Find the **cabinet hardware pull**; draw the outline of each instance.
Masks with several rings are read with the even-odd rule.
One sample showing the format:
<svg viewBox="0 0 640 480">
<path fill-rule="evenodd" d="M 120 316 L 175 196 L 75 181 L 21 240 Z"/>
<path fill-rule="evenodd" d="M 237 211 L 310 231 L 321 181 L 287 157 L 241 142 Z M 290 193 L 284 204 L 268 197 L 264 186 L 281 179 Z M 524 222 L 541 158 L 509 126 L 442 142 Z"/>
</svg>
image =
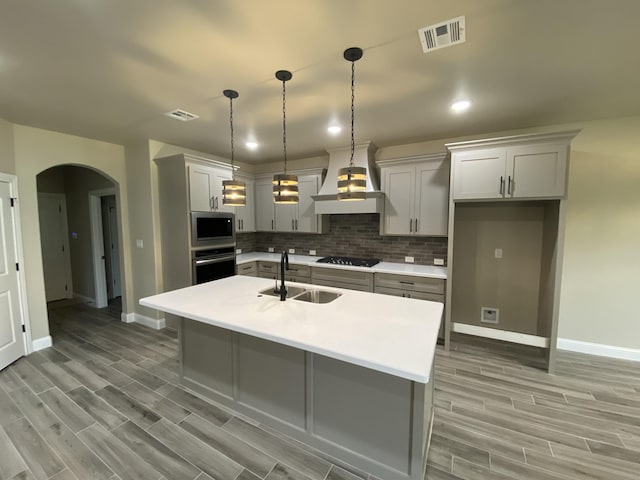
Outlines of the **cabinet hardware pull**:
<svg viewBox="0 0 640 480">
<path fill-rule="evenodd" d="M 400 284 L 413 285 L 414 285 L 414 282 L 403 281 L 399 281 Z"/>
<path fill-rule="evenodd" d="M 243 219 L 240 220 L 241 224 L 241 229 L 244 230 Z"/>
<path fill-rule="evenodd" d="M 508 194 L 511 195 L 512 193 L 512 181 L 511 176 L 508 176 Z"/>
<path fill-rule="evenodd" d="M 413 219 L 410 219 L 410 234 L 413 230 Z"/>
<path fill-rule="evenodd" d="M 500 176 L 500 186 L 499 191 L 500 195 L 504 195 L 504 180 L 503 176 Z"/>
<path fill-rule="evenodd" d="M 295 219 L 295 229 L 298 230 L 298 221 L 299 220 Z"/>
<path fill-rule="evenodd" d="M 415 221 L 415 225 L 414 230 L 415 233 L 418 233 L 418 219 L 416 217 Z"/>
<path fill-rule="evenodd" d="M 214 210 L 214 197 L 210 197 L 209 206 L 210 204 L 210 210 Z"/>
<path fill-rule="evenodd" d="M 273 231 L 274 227 L 274 221 L 272 218 L 271 223 L 271 228 Z"/>
</svg>

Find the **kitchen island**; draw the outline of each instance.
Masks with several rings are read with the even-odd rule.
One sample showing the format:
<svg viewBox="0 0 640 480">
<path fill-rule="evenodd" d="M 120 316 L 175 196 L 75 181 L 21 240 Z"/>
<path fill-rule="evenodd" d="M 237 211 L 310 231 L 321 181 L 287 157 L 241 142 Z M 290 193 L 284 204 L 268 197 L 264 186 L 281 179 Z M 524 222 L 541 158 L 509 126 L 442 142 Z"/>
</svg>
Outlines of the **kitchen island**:
<svg viewBox="0 0 640 480">
<path fill-rule="evenodd" d="M 340 295 L 328 303 L 312 303 L 291 297 L 282 303 L 278 296 L 269 295 L 275 284 L 269 279 L 236 276 L 141 299 L 143 305 L 180 316 L 180 371 L 183 384 L 223 405 L 255 419 L 334 458 L 384 479 L 423 479 L 432 415 L 434 353 L 443 304 L 326 287 L 320 289 Z M 292 294 L 294 288 L 318 290 L 317 285 L 287 284 Z"/>
</svg>

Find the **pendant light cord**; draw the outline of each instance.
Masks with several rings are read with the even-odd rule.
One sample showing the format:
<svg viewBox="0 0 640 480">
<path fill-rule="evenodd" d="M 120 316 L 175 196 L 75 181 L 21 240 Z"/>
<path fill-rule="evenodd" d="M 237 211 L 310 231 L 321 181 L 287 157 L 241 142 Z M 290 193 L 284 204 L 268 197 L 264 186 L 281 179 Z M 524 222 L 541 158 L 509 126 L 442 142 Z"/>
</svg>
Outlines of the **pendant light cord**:
<svg viewBox="0 0 640 480">
<path fill-rule="evenodd" d="M 229 98 L 230 104 L 230 125 L 231 147 L 231 156 L 232 176 L 232 180 L 235 180 L 234 156 L 234 138 L 233 115 L 233 98 Z"/>
<path fill-rule="evenodd" d="M 351 64 L 351 142 L 350 163 L 350 167 L 354 167 L 354 152 L 355 148 L 354 131 L 354 121 L 355 111 L 354 107 L 355 95 L 355 61 L 352 61 Z"/>
<path fill-rule="evenodd" d="M 286 81 L 284 80 L 282 81 L 283 91 L 283 141 L 284 163 L 284 174 L 287 175 L 287 148 L 286 125 L 286 86 L 285 88 Z"/>
</svg>

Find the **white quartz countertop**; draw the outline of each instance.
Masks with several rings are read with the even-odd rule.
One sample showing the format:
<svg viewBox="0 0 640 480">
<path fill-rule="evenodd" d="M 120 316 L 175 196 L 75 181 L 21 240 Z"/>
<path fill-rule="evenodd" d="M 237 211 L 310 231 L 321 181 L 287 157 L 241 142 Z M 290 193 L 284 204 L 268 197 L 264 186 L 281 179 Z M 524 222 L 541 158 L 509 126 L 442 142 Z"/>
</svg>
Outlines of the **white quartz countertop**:
<svg viewBox="0 0 640 480">
<path fill-rule="evenodd" d="M 281 302 L 278 297 L 259 295 L 259 291 L 273 287 L 273 280 L 244 276 L 234 276 L 140 299 L 141 305 L 212 325 L 276 342 L 418 382 L 427 383 L 430 377 L 443 307 L 442 303 L 290 282 L 286 284 L 343 293 L 335 301 L 324 304 L 315 304 L 291 299 Z"/>
<path fill-rule="evenodd" d="M 289 262 L 292 264 L 297 264 L 313 266 L 325 268 L 330 268 L 363 271 L 374 273 L 386 273 L 442 279 L 447 279 L 447 268 L 440 266 L 419 265 L 404 263 L 382 262 L 372 267 L 361 267 L 320 263 L 316 263 L 320 256 L 297 255 L 289 254 Z M 251 252 L 237 255 L 236 260 L 237 264 L 242 264 L 257 261 L 265 261 L 280 262 L 280 253 Z"/>
</svg>

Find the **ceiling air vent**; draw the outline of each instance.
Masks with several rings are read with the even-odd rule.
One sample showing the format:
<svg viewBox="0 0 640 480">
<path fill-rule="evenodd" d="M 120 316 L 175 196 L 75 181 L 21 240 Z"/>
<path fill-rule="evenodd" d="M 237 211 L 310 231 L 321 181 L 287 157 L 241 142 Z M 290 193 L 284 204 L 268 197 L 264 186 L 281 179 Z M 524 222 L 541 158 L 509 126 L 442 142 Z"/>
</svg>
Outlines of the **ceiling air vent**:
<svg viewBox="0 0 640 480">
<path fill-rule="evenodd" d="M 171 118 L 186 122 L 199 118 L 199 116 L 185 111 L 180 109 L 176 109 L 167 113 L 163 114 Z"/>
<path fill-rule="evenodd" d="M 466 39 L 465 32 L 465 16 L 461 16 L 456 18 L 430 26 L 419 29 L 418 32 L 424 53 L 450 46 L 460 43 L 464 43 Z"/>
</svg>

